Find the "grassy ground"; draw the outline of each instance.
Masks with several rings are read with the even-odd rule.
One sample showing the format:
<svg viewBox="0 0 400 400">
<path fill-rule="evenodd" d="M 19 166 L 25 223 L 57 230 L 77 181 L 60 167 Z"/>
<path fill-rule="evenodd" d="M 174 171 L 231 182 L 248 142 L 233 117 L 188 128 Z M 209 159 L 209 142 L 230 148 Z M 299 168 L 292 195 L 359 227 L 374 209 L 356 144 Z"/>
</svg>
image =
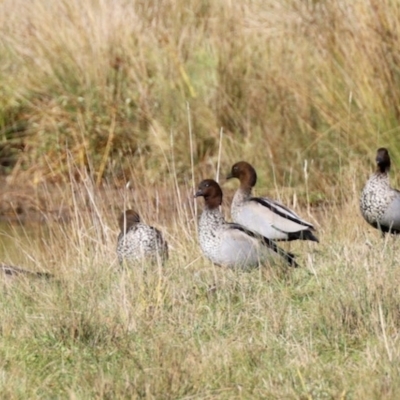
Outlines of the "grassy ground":
<svg viewBox="0 0 400 400">
<path fill-rule="evenodd" d="M 268 398 L 389 398 L 396 399 L 400 390 L 399 341 L 399 269 L 396 261 L 400 243 L 393 238 L 381 239 L 377 231 L 368 228 L 358 213 L 357 192 L 350 192 L 354 200 L 341 207 L 314 209 L 309 216 L 306 209 L 296 210 L 318 222 L 321 243 L 293 243 L 285 246 L 297 253 L 301 268 L 269 267 L 244 273 L 215 267 L 202 257 L 197 241 L 192 190 L 183 188 L 164 193 L 162 206 L 156 207 L 160 192 L 137 190 L 105 191 L 76 183 L 63 196 L 77 205 L 68 224 L 51 223 L 33 232 L 16 226 L 2 231 L 2 261 L 19 263 L 32 270 L 46 270 L 55 274 L 55 280 L 28 280 L 24 278 L 3 281 L 0 296 L 0 392 L 3 398 Z M 122 270 L 117 266 L 115 250 L 117 231 L 114 207 L 124 203 L 142 210 L 143 218 L 162 229 L 170 245 L 170 259 L 165 267 L 145 265 L 140 269 Z M 290 197 L 281 196 L 286 203 L 292 205 Z M 182 201 L 171 207 L 178 196 Z M 86 198 L 86 209 L 79 203 Z M 228 212 L 228 198 L 223 207 Z"/>
<path fill-rule="evenodd" d="M 310 2 L 266 0 L 245 0 L 237 2 L 197 0 L 133 1 L 2 0 L 0 7 L 0 215 L 13 213 L 26 222 L 35 211 L 35 223 L 0 227 L 0 261 L 55 274 L 55 280 L 0 279 L 0 398 L 172 398 L 398 399 L 400 391 L 399 340 L 399 242 L 391 237 L 384 240 L 359 217 L 358 198 L 362 184 L 371 171 L 376 147 L 388 146 L 397 170 L 400 165 L 400 149 L 397 143 L 400 115 L 399 34 L 400 5 L 394 1 Z M 242 158 L 254 164 L 259 172 L 258 192 L 278 198 L 317 225 L 321 243 L 295 243 L 284 246 L 297 254 L 301 269 L 266 268 L 245 273 L 216 268 L 201 256 L 197 241 L 196 226 L 199 205 L 193 200 L 194 186 L 204 177 L 225 176 L 232 164 Z M 117 215 L 125 207 L 135 207 L 145 220 L 163 230 L 169 243 L 171 258 L 165 268 L 147 266 L 133 270 L 119 270 L 116 259 Z M 237 182 L 223 183 L 226 215 Z"/>
</svg>

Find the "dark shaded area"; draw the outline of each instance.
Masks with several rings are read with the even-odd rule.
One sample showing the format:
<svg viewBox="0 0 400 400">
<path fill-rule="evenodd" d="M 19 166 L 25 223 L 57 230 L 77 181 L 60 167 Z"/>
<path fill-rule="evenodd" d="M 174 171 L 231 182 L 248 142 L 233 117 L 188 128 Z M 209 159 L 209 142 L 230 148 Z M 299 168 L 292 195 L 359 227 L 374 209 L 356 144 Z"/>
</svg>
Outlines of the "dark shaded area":
<svg viewBox="0 0 400 400">
<path fill-rule="evenodd" d="M 28 134 L 28 124 L 24 122 L 20 122 L 7 126 L 0 130 L 0 137 L 2 140 L 0 143 L 0 173 L 5 174 L 16 165 L 20 152 L 24 150 L 26 146 L 24 140 Z"/>
<path fill-rule="evenodd" d="M 44 278 L 48 279 L 53 277 L 53 275 L 49 273 L 45 272 L 35 272 L 23 269 L 23 268 L 8 265 L 1 263 L 0 264 L 0 270 L 6 275 L 11 276 L 26 275 L 24 276 L 37 277 Z"/>
</svg>

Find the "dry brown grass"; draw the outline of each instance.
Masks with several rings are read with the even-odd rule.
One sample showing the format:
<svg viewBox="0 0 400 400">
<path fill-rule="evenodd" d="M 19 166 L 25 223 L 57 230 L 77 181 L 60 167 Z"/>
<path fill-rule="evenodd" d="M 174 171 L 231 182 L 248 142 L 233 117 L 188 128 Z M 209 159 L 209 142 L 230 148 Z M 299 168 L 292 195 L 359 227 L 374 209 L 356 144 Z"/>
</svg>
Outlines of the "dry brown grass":
<svg viewBox="0 0 400 400">
<path fill-rule="evenodd" d="M 341 170 L 353 164 L 366 166 L 377 147 L 383 144 L 389 146 L 395 159 L 400 158 L 395 140 L 399 123 L 398 29 L 399 7 L 391 1 L 313 2 L 242 1 L 238 4 L 224 1 L 174 0 L 160 2 L 146 1 L 86 1 L 60 1 L 2 1 L 0 17 L 1 26 L 0 119 L 3 134 L 2 155 L 4 162 L 16 174 L 26 171 L 37 179 L 58 179 L 68 173 L 66 147 L 79 167 L 91 168 L 98 183 L 115 173 L 122 182 L 132 162 L 138 176 L 151 174 L 154 181 L 170 172 L 163 161 L 170 160 L 169 151 L 172 133 L 175 145 L 176 168 L 179 179 L 187 179 L 190 160 L 188 122 L 190 115 L 194 136 L 193 157 L 196 171 L 207 171 L 217 157 L 220 129 L 224 128 L 225 138 L 222 158 L 225 168 L 241 157 L 255 163 L 269 176 L 274 173 L 282 186 L 303 184 L 303 167 L 305 160 L 313 164 L 308 183 L 313 202 L 331 201 L 330 188 L 341 183 Z"/>
<path fill-rule="evenodd" d="M 308 398 L 355 398 L 397 399 L 399 391 L 399 269 L 397 265 L 398 239 L 383 239 L 358 216 L 358 194 L 371 168 L 376 147 L 387 145 L 397 167 L 400 153 L 397 143 L 399 120 L 399 4 L 391 1 L 315 2 L 246 0 L 239 2 L 192 0 L 143 1 L 103 0 L 78 1 L 6 0 L 0 4 L 0 159 L 5 176 L 0 195 L 0 214 L 27 212 L 46 224 L 5 226 L 0 229 L 0 261 L 55 273 L 55 281 L 19 279 L 4 283 L 0 296 L 0 392 L 2 398 Z M 265 269 L 242 273 L 216 268 L 201 256 L 196 237 L 196 204 L 192 196 L 194 183 L 217 174 L 218 146 L 222 145 L 220 176 L 225 176 L 233 162 L 244 159 L 254 164 L 259 172 L 258 193 L 278 198 L 317 225 L 321 244 L 297 243 L 284 246 L 299 255 L 300 270 Z M 162 229 L 170 245 L 172 257 L 165 268 L 145 266 L 137 270 L 120 271 L 116 259 L 117 216 L 122 208 L 136 207 L 144 220 Z M 223 183 L 226 214 L 237 183 Z"/>
</svg>

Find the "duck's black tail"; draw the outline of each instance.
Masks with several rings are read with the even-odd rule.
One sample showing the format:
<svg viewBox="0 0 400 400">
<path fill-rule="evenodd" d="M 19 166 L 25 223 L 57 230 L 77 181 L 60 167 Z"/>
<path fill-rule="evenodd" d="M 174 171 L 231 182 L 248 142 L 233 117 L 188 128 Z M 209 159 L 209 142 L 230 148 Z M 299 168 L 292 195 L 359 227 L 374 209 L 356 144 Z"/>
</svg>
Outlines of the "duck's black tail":
<svg viewBox="0 0 400 400">
<path fill-rule="evenodd" d="M 299 264 L 295 261 L 295 257 L 296 257 L 293 253 L 289 252 L 286 251 L 277 245 L 274 241 L 269 239 L 265 237 L 261 237 L 264 244 L 270 248 L 278 254 L 285 259 L 285 260 L 290 266 L 295 268 L 299 267 Z"/>
<path fill-rule="evenodd" d="M 311 230 L 302 230 L 304 231 L 292 232 L 288 233 L 288 241 L 297 240 L 308 240 L 313 241 L 319 243 L 319 239 L 315 236 Z"/>
</svg>

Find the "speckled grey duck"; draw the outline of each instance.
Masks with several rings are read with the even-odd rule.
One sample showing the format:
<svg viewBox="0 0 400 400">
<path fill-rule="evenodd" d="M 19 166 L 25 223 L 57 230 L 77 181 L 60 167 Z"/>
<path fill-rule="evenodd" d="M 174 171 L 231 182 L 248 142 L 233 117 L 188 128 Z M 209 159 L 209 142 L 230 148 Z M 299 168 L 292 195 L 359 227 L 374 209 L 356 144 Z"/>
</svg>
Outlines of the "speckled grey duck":
<svg viewBox="0 0 400 400">
<path fill-rule="evenodd" d="M 210 179 L 205 179 L 199 185 L 195 197 L 204 197 L 205 203 L 205 207 L 201 215 L 198 226 L 198 230 L 200 246 L 205 256 L 211 260 L 215 264 L 232 268 L 237 268 L 246 269 L 251 267 L 255 267 L 273 260 L 281 258 L 291 265 L 296 267 L 298 266 L 294 259 L 294 255 L 285 251 L 277 246 L 273 241 L 261 236 L 254 234 L 239 224 L 233 223 L 227 223 L 219 209 L 223 196 L 222 191 L 218 183 Z"/>
<path fill-rule="evenodd" d="M 313 235 L 314 226 L 283 205 L 271 199 L 264 197 L 252 197 L 252 190 L 257 181 L 257 175 L 255 169 L 248 162 L 242 161 L 233 165 L 227 179 L 236 178 L 240 180 L 240 186 L 234 196 L 231 207 L 231 213 L 233 221 L 242 225 L 248 229 L 272 240 L 287 241 L 298 240 L 308 240 L 318 242 L 318 239 Z"/>
<path fill-rule="evenodd" d="M 400 192 L 390 186 L 389 174 L 391 162 L 388 150 L 385 148 L 378 148 L 376 158 L 377 170 L 368 180 L 362 191 L 360 201 L 360 209 L 364 218 L 369 224 L 378 229 L 384 234 L 388 232 L 396 234 L 400 234 Z"/>
<path fill-rule="evenodd" d="M 155 262 L 159 259 L 162 263 L 168 259 L 168 245 L 159 230 L 151 226 L 141 223 L 138 213 L 133 210 L 127 210 L 119 216 L 119 226 L 121 231 L 118 237 L 117 250 L 118 259 L 121 265 L 123 261 L 131 262 L 147 260 Z"/>
</svg>

